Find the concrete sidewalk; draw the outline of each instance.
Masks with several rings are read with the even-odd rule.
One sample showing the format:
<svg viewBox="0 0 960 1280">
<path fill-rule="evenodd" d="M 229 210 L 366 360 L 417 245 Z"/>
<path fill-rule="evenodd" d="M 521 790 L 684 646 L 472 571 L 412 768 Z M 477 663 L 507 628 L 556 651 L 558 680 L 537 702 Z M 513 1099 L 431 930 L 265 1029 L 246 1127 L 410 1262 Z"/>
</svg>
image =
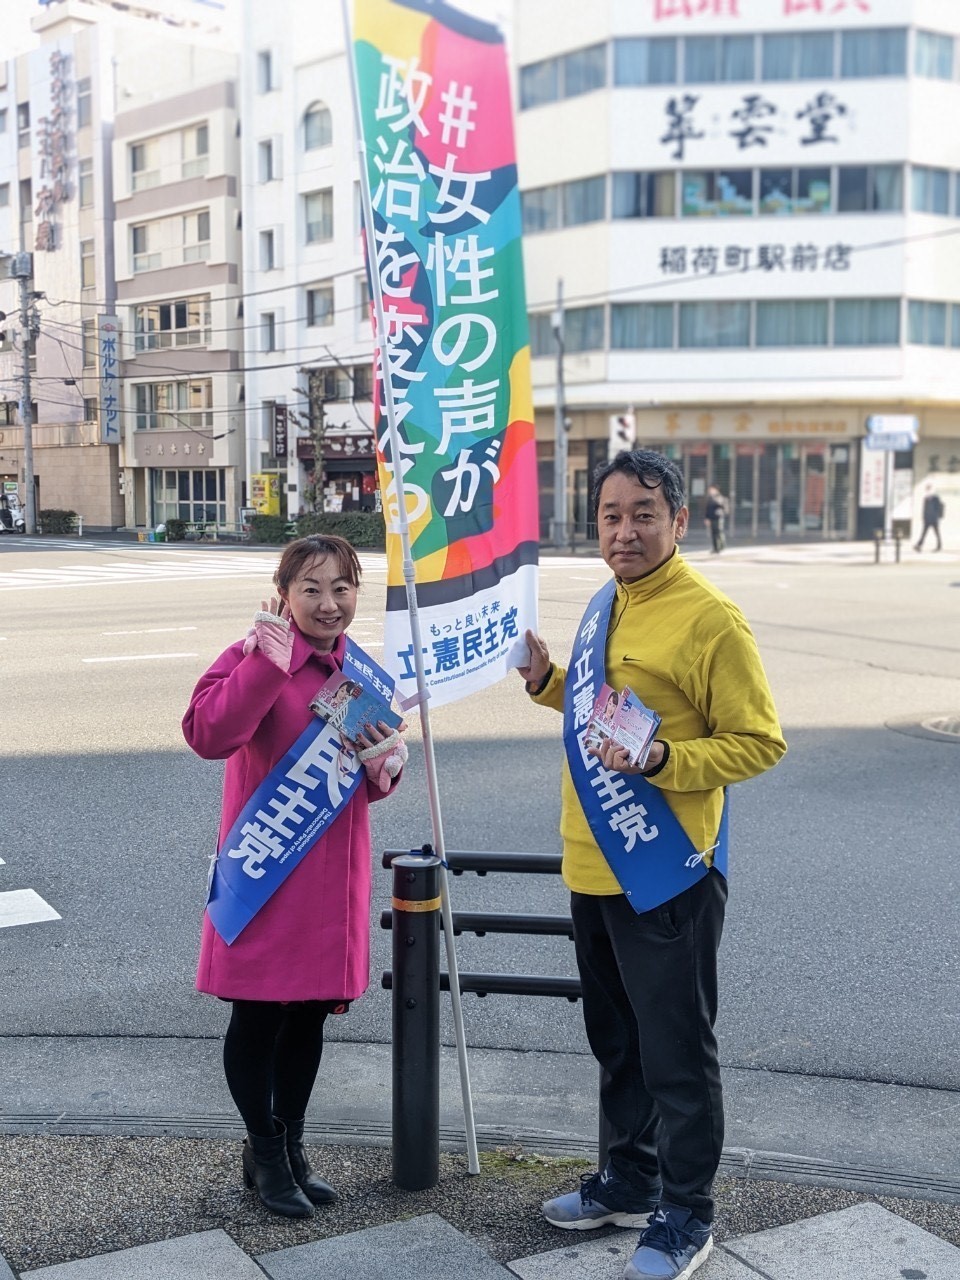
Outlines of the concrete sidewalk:
<svg viewBox="0 0 960 1280">
<path fill-rule="evenodd" d="M 70 1040 L 26 1038 L 0 1041 L 0 1071 L 8 1083 L 0 1123 L 0 1252 L 18 1271 L 50 1280 L 175 1279 L 214 1275 L 233 1280 L 266 1274 L 280 1280 L 395 1277 L 399 1270 L 480 1280 L 511 1274 L 534 1280 L 562 1274 L 566 1280 L 616 1280 L 636 1242 L 632 1233 L 609 1230 L 572 1240 L 539 1219 L 539 1199 L 575 1182 L 595 1157 L 597 1074 L 587 1055 L 473 1049 L 470 1056 L 479 1142 L 487 1153 L 481 1178 L 467 1177 L 462 1156 L 443 1156 L 440 1185 L 431 1193 L 400 1193 L 390 1178 L 390 1052 L 385 1044 L 330 1043 L 307 1130 L 317 1161 L 343 1191 L 341 1203 L 308 1223 L 290 1223 L 267 1214 L 239 1182 L 238 1153 L 242 1130 L 222 1084 L 219 1040 Z M 729 1133 L 718 1188 L 718 1249 L 703 1273 L 705 1280 L 791 1280 L 904 1279 L 960 1280 L 960 1096 L 940 1091 L 728 1069 L 725 1073 Z M 446 1150 L 463 1150 L 456 1054 L 443 1050 L 440 1136 Z"/>
</svg>

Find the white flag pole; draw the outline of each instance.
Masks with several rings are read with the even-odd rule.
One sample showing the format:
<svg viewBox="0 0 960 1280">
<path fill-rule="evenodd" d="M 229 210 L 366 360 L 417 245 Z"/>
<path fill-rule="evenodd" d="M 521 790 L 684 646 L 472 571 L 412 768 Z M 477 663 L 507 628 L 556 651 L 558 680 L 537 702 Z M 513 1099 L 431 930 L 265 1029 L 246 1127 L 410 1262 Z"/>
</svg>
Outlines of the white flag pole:
<svg viewBox="0 0 960 1280">
<path fill-rule="evenodd" d="M 422 729 L 434 849 L 442 864 L 439 870 L 443 927 L 458 1058 L 469 1173 L 480 1174 L 477 1148 L 469 1070 L 466 1049 L 454 932 L 450 902 L 440 801 L 421 639 L 415 568 L 413 563 L 403 475 L 399 462 L 401 455 L 389 361 L 382 288 L 378 267 L 373 215 L 348 0 L 341 0 L 359 160 L 363 219 L 367 234 L 367 258 L 369 262 L 383 393 L 396 494 L 403 559 L 403 574 L 406 590 Z"/>
</svg>

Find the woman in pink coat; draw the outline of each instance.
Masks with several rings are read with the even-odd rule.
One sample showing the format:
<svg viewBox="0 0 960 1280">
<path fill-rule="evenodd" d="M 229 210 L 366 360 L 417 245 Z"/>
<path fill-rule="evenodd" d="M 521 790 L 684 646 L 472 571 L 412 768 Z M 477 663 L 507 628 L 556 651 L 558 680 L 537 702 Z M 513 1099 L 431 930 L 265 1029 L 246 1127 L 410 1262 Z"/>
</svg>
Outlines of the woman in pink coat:
<svg viewBox="0 0 960 1280">
<path fill-rule="evenodd" d="M 234 1004 L 224 1047 L 224 1064 L 228 1087 L 248 1130 L 242 1154 L 244 1178 L 270 1210 L 287 1216 L 309 1217 L 315 1205 L 335 1200 L 335 1190 L 311 1170 L 303 1148 L 304 1117 L 321 1059 L 324 1021 L 330 1012 L 341 1012 L 368 987 L 371 850 L 368 805 L 390 790 L 407 755 L 403 743 L 382 722 L 355 740 L 367 776 L 288 877 L 228 946 L 204 912 L 197 988 Z M 228 648 L 199 680 L 182 724 L 186 741 L 201 758 L 226 760 L 219 848 L 251 796 L 313 719 L 308 704 L 328 677 L 342 669 L 347 629 L 355 615 L 361 570 L 355 551 L 344 539 L 314 535 L 288 545 L 274 577 L 280 599 L 264 605 L 247 637 Z"/>
</svg>

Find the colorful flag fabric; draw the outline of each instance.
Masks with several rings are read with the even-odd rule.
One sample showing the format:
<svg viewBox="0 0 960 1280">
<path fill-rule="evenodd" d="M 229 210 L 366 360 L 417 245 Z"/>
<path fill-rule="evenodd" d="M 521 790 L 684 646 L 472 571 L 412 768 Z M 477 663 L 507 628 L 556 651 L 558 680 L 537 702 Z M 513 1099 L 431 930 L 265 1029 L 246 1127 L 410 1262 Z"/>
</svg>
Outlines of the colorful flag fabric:
<svg viewBox="0 0 960 1280">
<path fill-rule="evenodd" d="M 355 0 L 354 46 L 373 224 L 365 226 L 368 270 L 380 279 L 387 346 L 386 372 L 378 348 L 375 405 L 379 473 L 387 524 L 388 582 L 384 662 L 405 697 L 417 688 L 399 531 L 398 472 L 402 479 L 417 586 L 426 682 L 435 706 L 491 684 L 524 659 L 523 631 L 536 625 L 538 518 L 536 457 L 510 84 L 502 32 L 438 0 Z M 389 442 L 383 378 L 390 378 L 400 442 L 396 460 Z"/>
</svg>

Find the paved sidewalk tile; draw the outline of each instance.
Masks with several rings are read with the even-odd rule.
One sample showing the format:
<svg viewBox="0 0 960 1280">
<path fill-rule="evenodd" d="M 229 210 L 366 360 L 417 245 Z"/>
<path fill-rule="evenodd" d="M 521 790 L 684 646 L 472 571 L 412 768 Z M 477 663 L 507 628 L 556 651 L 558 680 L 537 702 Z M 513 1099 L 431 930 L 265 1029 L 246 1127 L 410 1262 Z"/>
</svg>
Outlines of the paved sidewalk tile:
<svg viewBox="0 0 960 1280">
<path fill-rule="evenodd" d="M 13 1273 L 4 1259 L 0 1256 L 0 1280 L 14 1280 Z"/>
<path fill-rule="evenodd" d="M 841 1211 L 829 1213 L 727 1242 L 723 1248 L 773 1280 L 880 1280 L 960 1280 L 960 1250 L 876 1204 L 868 1202 Z M 703 1280 L 712 1280 L 708 1269 Z"/>
<path fill-rule="evenodd" d="M 601 1280 L 620 1280 L 625 1264 L 636 1249 L 639 1232 L 635 1230 L 603 1231 L 598 1239 L 592 1231 L 582 1238 L 579 1233 L 568 1233 L 576 1237 L 567 1247 L 507 1263 L 512 1272 L 522 1280 Z M 707 1262 L 697 1273 L 697 1280 L 758 1280 L 757 1272 L 715 1247 Z M 822 1280 L 817 1272 L 815 1279 Z M 809 1275 L 805 1280 L 815 1280 Z"/>
<path fill-rule="evenodd" d="M 451 1280 L 509 1280 L 510 1273 L 491 1259 L 480 1248 L 438 1215 L 430 1214 L 385 1226 L 373 1228 L 260 1256 L 257 1260 L 272 1280 L 395 1280 L 399 1277 L 413 1277 L 417 1280 Z"/>
<path fill-rule="evenodd" d="M 261 1269 L 221 1230 L 212 1230 L 152 1244 L 140 1246 L 69 1263 L 23 1272 L 20 1280 L 180 1280 L 263 1280 Z"/>
</svg>

